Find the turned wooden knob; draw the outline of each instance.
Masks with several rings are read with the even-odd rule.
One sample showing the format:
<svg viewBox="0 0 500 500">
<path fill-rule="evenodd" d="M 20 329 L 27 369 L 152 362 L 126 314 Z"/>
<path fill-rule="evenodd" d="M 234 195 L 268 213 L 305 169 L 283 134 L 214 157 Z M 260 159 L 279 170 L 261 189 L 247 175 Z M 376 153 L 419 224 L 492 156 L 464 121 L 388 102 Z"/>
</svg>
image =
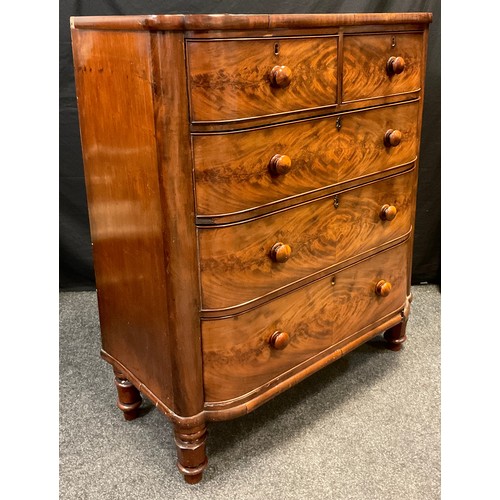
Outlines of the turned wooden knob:
<svg viewBox="0 0 500 500">
<path fill-rule="evenodd" d="M 280 331 L 275 331 L 271 336 L 269 339 L 269 343 L 274 349 L 281 350 L 285 348 L 289 343 L 290 341 L 290 337 L 288 333 Z"/>
<path fill-rule="evenodd" d="M 271 259 L 276 262 L 281 263 L 287 261 L 291 255 L 292 250 L 290 246 L 281 242 L 276 242 L 273 246 L 270 251 Z"/>
<path fill-rule="evenodd" d="M 386 66 L 387 72 L 390 75 L 399 74 L 403 72 L 405 68 L 405 62 L 403 58 L 401 57 L 395 57 L 393 56 L 388 59 Z"/>
<path fill-rule="evenodd" d="M 290 157 L 286 155 L 276 154 L 271 159 L 268 166 L 270 173 L 275 176 L 279 175 L 283 175 L 290 171 L 292 163 Z"/>
<path fill-rule="evenodd" d="M 379 215 L 382 220 L 391 221 L 396 217 L 397 212 L 397 208 L 392 205 L 386 204 L 381 207 L 380 213 Z"/>
<path fill-rule="evenodd" d="M 376 294 L 380 296 L 384 297 L 388 296 L 391 290 L 392 286 L 390 283 L 384 280 L 380 280 L 376 285 Z"/>
<path fill-rule="evenodd" d="M 390 129 L 388 130 L 387 130 L 384 136 L 384 143 L 386 147 L 394 147 L 399 145 L 402 139 L 402 135 L 401 131 L 397 130 Z"/>
<path fill-rule="evenodd" d="M 286 87 L 290 84 L 292 76 L 292 72 L 290 68 L 286 66 L 274 66 L 270 73 L 270 78 L 272 85 L 282 88 Z"/>
</svg>

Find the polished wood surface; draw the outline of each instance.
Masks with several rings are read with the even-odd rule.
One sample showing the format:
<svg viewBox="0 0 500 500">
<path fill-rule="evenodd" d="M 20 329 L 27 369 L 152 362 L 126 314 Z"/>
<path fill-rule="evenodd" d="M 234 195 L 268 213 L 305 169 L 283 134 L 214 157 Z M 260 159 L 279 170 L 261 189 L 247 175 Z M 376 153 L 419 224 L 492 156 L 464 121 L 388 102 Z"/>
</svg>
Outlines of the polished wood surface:
<svg viewBox="0 0 500 500">
<path fill-rule="evenodd" d="M 177 423 L 174 426 L 174 436 L 178 459 L 177 466 L 179 470 L 183 475 L 185 480 L 188 484 L 197 484 L 202 478 L 203 470 L 207 467 L 208 461 L 206 454 L 206 441 L 207 431 L 205 423 L 198 425 L 184 425 Z"/>
<path fill-rule="evenodd" d="M 155 136 L 153 97 L 150 82 L 152 67 L 150 56 L 150 41 L 148 33 L 73 30 L 72 34 L 78 106 L 97 292 L 103 348 L 128 367 L 141 379 L 147 381 L 151 389 L 168 405 L 173 405 L 172 371 L 169 346 L 167 342 L 168 320 L 165 304 L 167 286 L 166 281 L 163 242 L 163 218 L 157 166 L 158 160 Z"/>
<path fill-rule="evenodd" d="M 403 134 L 400 130 L 396 130 L 390 129 L 385 133 L 384 138 L 384 143 L 386 147 L 394 147 L 398 146 L 401 142 Z"/>
<path fill-rule="evenodd" d="M 270 159 L 268 166 L 269 173 L 274 176 L 283 175 L 289 172 L 291 168 L 292 164 L 290 157 L 286 155 L 276 154 Z"/>
<path fill-rule="evenodd" d="M 392 284 L 389 282 L 385 280 L 380 280 L 376 285 L 375 292 L 376 290 L 377 295 L 381 296 L 382 297 L 387 297 L 391 292 L 392 288 Z"/>
<path fill-rule="evenodd" d="M 404 93 L 413 91 L 421 88 L 421 77 L 423 53 L 423 37 L 421 33 L 388 34 L 364 35 L 349 35 L 344 37 L 343 68 L 343 95 L 342 100 L 345 102 L 378 96 Z M 404 59 L 404 70 L 399 74 L 387 74 L 387 63 L 390 57 Z"/>
<path fill-rule="evenodd" d="M 398 351 L 402 349 L 403 343 L 407 340 L 406 333 L 407 319 L 403 319 L 401 322 L 389 329 L 384 332 L 384 337 L 388 344 L 389 349 L 394 351 Z"/>
<path fill-rule="evenodd" d="M 337 37 L 311 37 L 307 38 L 269 40 L 243 40 L 193 41 L 187 43 L 191 117 L 194 122 L 235 120 L 242 118 L 336 104 L 337 98 Z M 282 66 L 286 66 L 273 78 L 272 71 Z"/>
<path fill-rule="evenodd" d="M 336 344 L 404 304 L 406 296 L 406 272 L 407 246 L 403 244 L 375 256 L 336 274 L 334 287 L 329 276 L 251 311 L 228 319 L 206 321 L 202 323 L 205 393 L 207 401 L 220 401 L 233 399 L 267 383 L 275 377 L 326 348 Z M 290 337 L 290 343 L 283 350 L 276 350 L 269 343 L 269 337 L 276 331 L 286 331 Z M 381 277 L 392 283 L 392 293 L 385 297 L 376 295 L 376 285 Z"/>
<path fill-rule="evenodd" d="M 292 76 L 292 72 L 290 68 L 286 66 L 282 65 L 282 66 L 277 65 L 272 68 L 270 74 L 270 79 L 271 85 L 278 87 L 283 88 L 287 87 L 291 82 Z M 275 55 L 278 55 L 279 51 L 279 43 L 275 45 Z"/>
<path fill-rule="evenodd" d="M 292 250 L 290 246 L 281 242 L 277 242 L 271 247 L 270 254 L 271 259 L 275 262 L 282 263 L 287 261 L 290 257 L 292 253 Z"/>
<path fill-rule="evenodd" d="M 414 171 L 338 194 L 339 206 L 335 208 L 331 196 L 243 224 L 238 224 L 215 228 L 199 229 L 199 242 L 200 274 L 202 293 L 202 305 L 204 309 L 233 307 L 302 279 L 322 269 L 404 235 L 410 230 L 411 207 L 414 202 L 414 194 L 407 188 L 413 183 Z M 286 262 L 275 262 L 270 256 L 270 251 L 277 241 L 290 246 L 292 252 Z M 396 206 L 399 214 L 393 221 L 382 221 L 379 216 L 380 208 L 387 203 Z"/>
<path fill-rule="evenodd" d="M 405 12 L 401 13 L 361 13 L 313 14 L 182 14 L 156 15 L 104 16 L 80 16 L 72 17 L 70 22 L 73 28 L 88 29 L 127 30 L 198 30 L 202 31 L 213 30 L 255 30 L 260 29 L 269 30 L 273 29 L 326 28 L 334 26 L 344 26 L 382 25 L 403 23 L 408 24 L 416 23 L 425 24 L 432 22 L 432 13 L 426 12 Z"/>
<path fill-rule="evenodd" d="M 384 204 L 381 209 L 379 215 L 382 220 L 391 221 L 396 217 L 397 213 L 397 209 L 398 208 L 393 205 Z"/>
<path fill-rule="evenodd" d="M 196 185 L 196 202 L 198 214 L 205 215 L 230 213 L 245 210 L 353 179 L 357 179 L 414 160 L 417 154 L 417 130 L 419 101 L 340 115 L 340 129 L 336 128 L 337 116 L 236 133 L 197 135 L 193 136 L 194 162 Z M 273 175 L 269 170 L 269 164 L 276 155 L 286 155 L 290 160 L 290 167 L 285 175 Z M 384 139 L 387 129 L 398 129 L 401 133 L 401 142 L 397 147 L 385 148 Z"/>
<path fill-rule="evenodd" d="M 157 33 L 152 35 L 151 41 L 153 65 L 153 76 L 155 80 L 155 129 L 158 151 L 158 172 L 163 213 L 163 237 L 167 282 L 165 302 L 168 312 L 168 330 L 163 333 L 165 342 L 169 343 L 172 361 L 173 411 L 184 416 L 195 415 L 202 410 L 204 402 L 201 367 L 202 362 L 200 328 L 198 313 L 200 308 L 196 232 L 194 225 L 194 188 L 191 172 L 185 166 L 191 163 L 190 137 L 188 125 L 185 119 L 188 113 L 188 100 L 186 94 L 186 74 L 180 70 L 171 75 L 171 68 L 181 68 L 185 60 L 184 39 L 182 33 Z"/>
<path fill-rule="evenodd" d="M 129 421 L 137 418 L 142 401 L 140 393 L 128 379 L 127 379 L 125 374 L 115 367 L 114 366 L 115 381 L 115 385 L 117 389 L 118 396 L 117 405 L 119 409 L 123 412 L 125 420 Z"/>
<path fill-rule="evenodd" d="M 290 342 L 290 335 L 286 332 L 279 331 L 275 331 L 271 336 L 269 339 L 269 343 L 272 348 L 279 350 L 283 350 Z"/>
<path fill-rule="evenodd" d="M 391 56 L 388 60 L 386 66 L 387 73 L 391 76 L 397 74 L 399 74 L 403 72 L 405 68 L 405 62 L 403 58 L 398 56 L 399 57 Z"/>
<path fill-rule="evenodd" d="M 389 347 L 397 351 L 405 340 L 410 300 L 411 255 L 428 28 L 432 16 L 427 13 L 398 14 L 252 15 L 177 15 L 71 18 L 75 73 L 102 337 L 101 356 L 113 366 L 119 406 L 127 420 L 137 418 L 143 395 L 173 422 L 178 468 L 190 485 L 200 481 L 206 464 L 206 421 L 230 419 L 247 413 L 383 331 Z"/>
</svg>

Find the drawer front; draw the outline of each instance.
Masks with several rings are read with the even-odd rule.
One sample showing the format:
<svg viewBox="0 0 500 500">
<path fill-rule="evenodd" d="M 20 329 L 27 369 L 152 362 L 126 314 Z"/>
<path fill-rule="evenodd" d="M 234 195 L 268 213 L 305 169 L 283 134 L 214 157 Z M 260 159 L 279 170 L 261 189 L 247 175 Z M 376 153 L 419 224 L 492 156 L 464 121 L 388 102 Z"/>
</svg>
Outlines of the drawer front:
<svg viewBox="0 0 500 500">
<path fill-rule="evenodd" d="M 414 34 L 386 33 L 388 34 L 344 36 L 343 77 L 343 96 L 342 101 L 346 102 L 404 93 L 419 90 L 421 86 L 421 76 L 423 57 L 423 35 L 419 33 Z M 390 58 L 394 58 L 392 65 L 388 63 Z"/>
<path fill-rule="evenodd" d="M 376 321 L 396 311 L 403 306 L 406 298 L 407 283 L 408 241 L 335 274 L 333 287 L 330 276 L 272 301 L 249 312 L 227 319 L 202 321 L 203 364 L 206 401 L 225 401 L 245 394 L 267 383 L 277 376 L 326 349 L 340 343 Z M 389 295 L 383 297 L 377 294 L 377 284 L 382 280 L 392 285 Z M 270 341 L 275 332 L 281 332 Z"/>
<path fill-rule="evenodd" d="M 288 39 L 193 41 L 187 43 L 191 117 L 193 121 L 227 121 L 331 105 L 337 103 L 337 36 Z"/>
<path fill-rule="evenodd" d="M 348 113 L 338 117 L 319 119 L 244 132 L 193 136 L 197 213 L 203 215 L 227 214 L 250 209 L 327 186 L 372 174 L 414 160 L 417 154 L 417 132 L 419 101 L 365 111 Z M 384 138 L 389 130 L 400 131 L 400 144 L 391 146 Z"/>
<path fill-rule="evenodd" d="M 204 309 L 220 309 L 235 306 L 263 296 L 291 283 L 404 235 L 410 230 L 412 207 L 415 199 L 412 193 L 415 171 L 416 170 L 341 193 L 338 197 L 338 208 L 332 196 L 327 197 L 248 222 L 215 228 L 202 228 L 198 229 L 202 295 L 202 305 Z M 394 220 L 382 220 L 380 215 L 382 207 L 393 206 L 397 211 Z"/>
</svg>

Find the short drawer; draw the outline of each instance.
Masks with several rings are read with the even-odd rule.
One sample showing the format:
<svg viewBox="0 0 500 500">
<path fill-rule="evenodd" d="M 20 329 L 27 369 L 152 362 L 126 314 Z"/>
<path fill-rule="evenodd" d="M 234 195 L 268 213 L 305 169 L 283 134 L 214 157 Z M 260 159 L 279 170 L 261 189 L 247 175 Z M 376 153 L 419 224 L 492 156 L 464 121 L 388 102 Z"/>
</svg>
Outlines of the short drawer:
<svg viewBox="0 0 500 500">
<path fill-rule="evenodd" d="M 423 58 L 423 34 L 419 33 L 406 34 L 396 33 L 365 35 L 348 35 L 344 36 L 343 63 L 343 91 L 342 102 L 348 102 L 365 99 L 402 94 L 420 90 L 421 86 Z"/>
<path fill-rule="evenodd" d="M 206 401 L 223 401 L 233 399 L 258 389 L 280 375 L 327 349 L 355 336 L 357 332 L 392 313 L 396 314 L 405 305 L 407 285 L 408 241 L 364 261 L 272 301 L 249 312 L 225 319 L 202 321 L 203 366 Z M 387 296 L 380 295 L 382 282 L 387 293 L 388 283 L 392 286 Z"/>
<path fill-rule="evenodd" d="M 203 216 L 229 214 L 254 208 L 346 181 L 361 178 L 415 160 L 418 147 L 417 131 L 420 102 L 412 102 L 364 111 L 353 112 L 327 118 L 317 119 L 248 131 L 224 134 L 193 135 L 193 142 L 197 213 Z M 392 131 L 399 137 L 397 144 L 388 142 L 385 136 Z"/>
<path fill-rule="evenodd" d="M 329 37 L 285 38 L 238 40 L 188 41 L 187 48 L 191 119 L 196 122 L 219 121 L 228 121 L 333 105 L 337 102 L 337 36 Z"/>
<path fill-rule="evenodd" d="M 410 231 L 412 211 L 414 201 L 413 188 L 416 172 L 412 171 L 340 193 L 338 196 L 329 196 L 247 222 L 218 227 L 198 229 L 201 289 L 203 309 L 221 309 L 234 307 L 265 296 L 283 287 L 391 241 L 404 236 Z"/>
</svg>

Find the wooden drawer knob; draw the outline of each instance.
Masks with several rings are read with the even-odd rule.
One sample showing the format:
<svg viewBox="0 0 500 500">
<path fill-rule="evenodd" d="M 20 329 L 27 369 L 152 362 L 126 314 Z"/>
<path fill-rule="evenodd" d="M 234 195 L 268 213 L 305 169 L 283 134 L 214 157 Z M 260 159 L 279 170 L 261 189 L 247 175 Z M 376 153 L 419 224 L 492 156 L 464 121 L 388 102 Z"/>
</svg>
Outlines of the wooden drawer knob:
<svg viewBox="0 0 500 500">
<path fill-rule="evenodd" d="M 393 56 L 388 59 L 386 66 L 387 72 L 390 75 L 399 74 L 403 72 L 405 68 L 405 62 L 403 58 L 401 57 L 395 57 Z"/>
<path fill-rule="evenodd" d="M 397 130 L 390 129 L 386 131 L 384 138 L 384 143 L 386 147 L 394 147 L 399 145 L 402 139 L 402 135 L 401 131 Z"/>
<path fill-rule="evenodd" d="M 276 154 L 271 159 L 268 167 L 271 174 L 276 176 L 285 174 L 290 171 L 292 163 L 290 157 L 286 155 Z"/>
<path fill-rule="evenodd" d="M 291 255 L 292 250 L 290 246 L 281 242 L 276 242 L 273 246 L 270 251 L 271 259 L 276 262 L 281 263 L 287 261 Z"/>
<path fill-rule="evenodd" d="M 277 331 L 273 333 L 269 339 L 269 344 L 270 344 L 272 348 L 279 350 L 283 349 L 288 345 L 290 341 L 290 337 L 288 333 L 280 331 Z"/>
<path fill-rule="evenodd" d="M 397 208 L 392 205 L 386 204 L 382 206 L 382 207 L 379 215 L 382 220 L 391 221 L 396 217 L 397 213 Z"/>
<path fill-rule="evenodd" d="M 286 66 L 274 66 L 270 73 L 270 78 L 272 85 L 277 87 L 284 88 L 290 84 L 292 76 L 292 72 L 290 68 Z"/>
<path fill-rule="evenodd" d="M 388 296 L 391 291 L 392 285 L 388 282 L 384 280 L 380 280 L 376 285 L 376 294 L 380 296 L 384 297 Z"/>
</svg>

